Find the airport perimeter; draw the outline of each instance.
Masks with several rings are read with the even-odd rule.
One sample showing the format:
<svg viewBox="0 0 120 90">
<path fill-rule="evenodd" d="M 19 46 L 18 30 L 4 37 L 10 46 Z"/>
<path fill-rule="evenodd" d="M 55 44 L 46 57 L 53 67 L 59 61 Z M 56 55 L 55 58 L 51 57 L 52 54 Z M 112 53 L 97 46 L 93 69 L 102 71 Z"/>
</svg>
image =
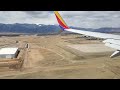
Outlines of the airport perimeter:
<svg viewBox="0 0 120 90">
<path fill-rule="evenodd" d="M 15 45 L 19 47 L 21 51 L 21 55 L 19 55 L 23 60 L 22 67 L 21 65 L 20 69 L 4 67 L 0 67 L 0 78 L 3 79 L 22 79 L 20 78 L 27 79 L 115 79 L 120 78 L 120 62 L 119 57 L 112 58 L 108 57 L 116 50 L 105 46 L 101 41 L 103 40 L 89 40 L 85 38 L 79 37 L 82 35 L 74 34 L 69 34 L 67 35 L 56 35 L 36 36 L 19 36 L 13 37 L 7 38 L 9 37 L 4 37 L 0 38 L 1 44 L 11 43 L 15 43 L 13 42 L 18 41 L 20 42 Z M 27 49 L 25 48 L 26 42 L 29 46 Z M 8 43 L 8 41 L 12 41 L 10 42 Z"/>
</svg>

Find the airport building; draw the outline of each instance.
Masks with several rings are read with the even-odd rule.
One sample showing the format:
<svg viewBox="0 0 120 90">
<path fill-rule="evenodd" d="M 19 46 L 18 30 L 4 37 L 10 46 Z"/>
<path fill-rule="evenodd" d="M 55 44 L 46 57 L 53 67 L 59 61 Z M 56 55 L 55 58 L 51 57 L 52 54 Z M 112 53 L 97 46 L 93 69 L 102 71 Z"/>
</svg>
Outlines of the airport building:
<svg viewBox="0 0 120 90">
<path fill-rule="evenodd" d="M 18 48 L 1 48 L 0 51 L 0 58 L 11 58 L 9 59 L 13 58 L 16 58 L 18 54 Z"/>
</svg>

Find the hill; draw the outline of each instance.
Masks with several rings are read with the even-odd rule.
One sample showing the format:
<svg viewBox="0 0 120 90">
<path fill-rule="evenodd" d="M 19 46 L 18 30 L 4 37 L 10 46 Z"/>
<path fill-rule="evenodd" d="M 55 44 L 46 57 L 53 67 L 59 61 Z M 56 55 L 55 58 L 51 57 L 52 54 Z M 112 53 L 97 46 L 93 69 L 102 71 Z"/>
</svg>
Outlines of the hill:
<svg viewBox="0 0 120 90">
<path fill-rule="evenodd" d="M 4 24 L 0 23 L 0 33 L 21 33 L 36 34 L 36 33 L 39 34 L 37 33 L 44 34 L 52 34 L 50 33 L 54 34 L 59 33 L 59 31 L 62 29 L 57 25 L 51 25 L 37 24 L 24 24 L 26 23 L 22 24 L 18 23 L 12 24 Z M 108 28 L 108 27 L 96 29 L 89 28 L 85 28 L 73 27 L 71 25 L 71 28 L 82 30 L 88 31 L 92 31 L 106 33 L 112 33 L 110 32 L 115 33 L 116 33 L 120 32 L 120 28 Z M 64 33 L 66 33 L 65 31 Z"/>
</svg>

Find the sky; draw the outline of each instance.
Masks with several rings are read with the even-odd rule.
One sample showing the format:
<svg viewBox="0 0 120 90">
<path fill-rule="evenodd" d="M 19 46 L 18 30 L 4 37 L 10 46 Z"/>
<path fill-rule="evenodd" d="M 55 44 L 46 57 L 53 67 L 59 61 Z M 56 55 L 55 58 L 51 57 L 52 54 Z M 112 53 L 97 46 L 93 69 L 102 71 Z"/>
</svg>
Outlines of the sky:
<svg viewBox="0 0 120 90">
<path fill-rule="evenodd" d="M 67 24 L 68 26 L 72 26 L 86 28 L 93 28 L 110 27 L 120 27 L 120 11 L 59 11 L 59 12 L 64 19 L 64 20 Z M 50 24 L 52 25 L 54 24 L 58 24 L 54 14 L 53 11 L 0 11 L 0 23 L 10 24 L 17 23 L 21 23 L 38 24 L 48 24 L 46 25 Z"/>
</svg>

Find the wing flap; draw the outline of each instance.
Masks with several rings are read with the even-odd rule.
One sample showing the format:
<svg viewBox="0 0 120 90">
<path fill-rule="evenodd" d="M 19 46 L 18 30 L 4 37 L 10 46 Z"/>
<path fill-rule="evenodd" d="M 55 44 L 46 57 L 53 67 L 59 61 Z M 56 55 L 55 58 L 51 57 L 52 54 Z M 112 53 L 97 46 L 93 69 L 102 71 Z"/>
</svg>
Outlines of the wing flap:
<svg viewBox="0 0 120 90">
<path fill-rule="evenodd" d="M 108 39 L 107 39 L 102 42 L 104 43 L 109 43 L 117 45 L 120 45 L 119 41 L 120 43 L 120 40 Z"/>
<path fill-rule="evenodd" d="M 120 45 L 118 45 L 110 43 L 105 43 L 105 47 L 106 46 L 119 50 L 120 49 Z"/>
</svg>

